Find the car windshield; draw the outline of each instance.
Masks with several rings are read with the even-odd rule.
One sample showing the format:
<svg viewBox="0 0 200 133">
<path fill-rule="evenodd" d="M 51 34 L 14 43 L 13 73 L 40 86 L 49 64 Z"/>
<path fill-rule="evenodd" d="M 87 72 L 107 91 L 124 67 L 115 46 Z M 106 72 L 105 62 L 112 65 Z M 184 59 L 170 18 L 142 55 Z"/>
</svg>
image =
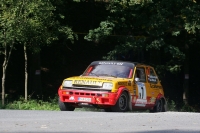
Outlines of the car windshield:
<svg viewBox="0 0 200 133">
<path fill-rule="evenodd" d="M 87 69 L 83 74 L 83 76 L 109 76 L 113 77 L 128 78 L 132 78 L 133 69 L 128 66 L 118 65 L 90 65 Z"/>
</svg>

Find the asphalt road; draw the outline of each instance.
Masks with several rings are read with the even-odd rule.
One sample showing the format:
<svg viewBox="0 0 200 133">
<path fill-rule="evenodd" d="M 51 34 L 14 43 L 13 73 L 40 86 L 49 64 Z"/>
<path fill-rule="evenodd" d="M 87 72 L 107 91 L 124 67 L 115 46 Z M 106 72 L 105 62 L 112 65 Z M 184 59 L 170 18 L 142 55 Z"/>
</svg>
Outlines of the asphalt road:
<svg viewBox="0 0 200 133">
<path fill-rule="evenodd" d="M 99 112 L 81 111 L 70 112 L 52 111 L 41 111 L 19 110 L 0 110 L 0 133 L 48 133 L 108 133 L 200 133 L 200 113 L 193 113 L 175 112 L 153 113 L 118 113 Z"/>
</svg>

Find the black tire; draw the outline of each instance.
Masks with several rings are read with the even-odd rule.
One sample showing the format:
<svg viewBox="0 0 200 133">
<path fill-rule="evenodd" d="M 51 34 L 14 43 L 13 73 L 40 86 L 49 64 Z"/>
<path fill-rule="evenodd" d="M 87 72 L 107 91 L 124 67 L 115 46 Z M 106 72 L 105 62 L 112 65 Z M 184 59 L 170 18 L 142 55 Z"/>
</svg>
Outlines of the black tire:
<svg viewBox="0 0 200 133">
<path fill-rule="evenodd" d="M 156 102 L 156 104 L 153 109 L 154 110 L 150 110 L 151 113 L 160 112 L 165 112 L 163 100 L 162 102 L 162 99 L 158 99 Z"/>
<path fill-rule="evenodd" d="M 118 112 L 126 112 L 128 109 L 128 98 L 129 100 L 128 95 L 126 92 L 123 92 L 118 99 L 115 105 L 111 108 L 113 110 L 111 111 Z"/>
<path fill-rule="evenodd" d="M 63 111 L 74 111 L 75 109 L 76 108 L 70 105 L 70 104 L 65 102 L 61 102 L 59 98 L 59 104 L 58 102 L 60 110 Z"/>
</svg>

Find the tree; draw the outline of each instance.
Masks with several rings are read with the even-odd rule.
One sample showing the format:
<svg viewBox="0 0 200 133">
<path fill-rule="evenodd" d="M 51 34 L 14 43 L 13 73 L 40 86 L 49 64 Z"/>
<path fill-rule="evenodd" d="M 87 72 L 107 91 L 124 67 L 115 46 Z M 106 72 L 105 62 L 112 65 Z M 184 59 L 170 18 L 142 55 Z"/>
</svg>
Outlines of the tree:
<svg viewBox="0 0 200 133">
<path fill-rule="evenodd" d="M 25 65 L 25 100 L 27 100 L 28 77 L 27 64 L 28 59 L 27 54 L 27 49 L 28 49 L 33 53 L 38 53 L 43 45 L 49 44 L 53 41 L 58 39 L 58 35 L 60 34 L 64 34 L 67 39 L 73 40 L 74 36 L 73 32 L 70 27 L 69 27 L 65 25 L 64 26 L 60 25 L 58 21 L 55 20 L 55 18 L 54 14 L 55 8 L 51 3 L 49 0 L 26 0 L 18 1 L 12 0 L 4 2 L 3 3 L 6 8 L 3 8 L 2 12 L 8 13 L 12 14 L 12 18 L 8 19 L 10 18 L 2 17 L 8 21 L 13 21 L 15 26 L 11 27 L 8 26 L 12 32 L 14 42 L 23 45 L 24 49 Z M 3 96 L 4 95 L 2 92 L 2 99 L 4 99 Z M 5 24 L 4 20 L 1 25 Z M 4 84 L 2 81 L 2 85 Z M 1 90 L 5 90 L 5 87 L 4 89 Z"/>
<path fill-rule="evenodd" d="M 12 9 L 14 9 L 15 18 L 18 22 L 18 24 L 15 35 L 18 43 L 22 44 L 24 47 L 25 68 L 25 100 L 27 100 L 28 78 L 27 63 L 28 59 L 27 52 L 27 48 L 31 49 L 32 53 L 36 53 L 40 51 L 40 47 L 44 44 L 49 44 L 52 40 L 56 40 L 57 38 L 55 34 L 50 30 L 54 29 L 55 22 L 53 19 L 53 12 L 55 9 L 51 4 L 49 1 L 43 0 L 33 1 L 35 0 L 24 0 L 20 1 L 16 1 L 12 3 Z"/>
<path fill-rule="evenodd" d="M 15 34 L 13 30 L 16 26 L 16 22 L 14 20 L 14 14 L 13 16 L 12 11 L 7 8 L 9 5 L 10 0 L 6 2 L 4 1 L 0 3 L 0 38 L 1 54 L 5 55 L 4 56 L 4 59 L 2 67 L 2 100 L 2 104 L 4 107 L 5 101 L 5 83 L 7 68 L 8 64 L 12 51 L 14 47 L 15 42 L 15 38 L 14 34 Z"/>
<path fill-rule="evenodd" d="M 150 59 L 150 64 L 157 65 L 157 68 L 161 68 L 163 70 L 167 70 L 171 72 L 176 72 L 181 70 L 181 68 L 185 67 L 187 72 L 188 66 L 184 65 L 184 63 L 188 57 L 187 56 L 187 47 L 194 44 L 199 44 L 199 40 L 200 18 L 199 14 L 200 12 L 200 5 L 199 1 L 191 0 L 160 0 L 143 0 L 139 1 L 133 0 L 110 0 L 108 7 L 110 13 L 106 20 L 101 22 L 99 27 L 95 29 L 89 31 L 89 34 L 85 38 L 86 40 L 99 42 L 103 40 L 110 40 L 115 37 L 115 43 L 117 44 L 113 50 L 109 52 L 105 59 L 116 59 L 116 55 L 123 55 L 128 53 L 131 51 L 149 51 Z M 185 94 L 188 88 L 186 85 Z M 150 57 L 157 57 L 155 59 Z M 187 61 L 185 64 L 189 64 Z"/>
</svg>

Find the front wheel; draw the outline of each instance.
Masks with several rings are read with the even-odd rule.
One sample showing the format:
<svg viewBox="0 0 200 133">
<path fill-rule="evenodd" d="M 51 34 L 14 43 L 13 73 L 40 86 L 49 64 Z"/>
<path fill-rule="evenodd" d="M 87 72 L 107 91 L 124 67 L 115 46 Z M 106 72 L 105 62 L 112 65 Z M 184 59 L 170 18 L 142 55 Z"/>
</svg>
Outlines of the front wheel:
<svg viewBox="0 0 200 133">
<path fill-rule="evenodd" d="M 74 111 L 75 109 L 75 107 L 74 107 L 68 103 L 60 101 L 60 98 L 59 100 L 59 104 L 58 102 L 60 110 L 63 111 Z"/>
<path fill-rule="evenodd" d="M 126 112 L 128 109 L 128 98 L 129 100 L 127 93 L 125 92 L 123 92 L 118 99 L 115 105 L 111 108 L 113 110 L 111 111 L 118 112 Z"/>
</svg>

